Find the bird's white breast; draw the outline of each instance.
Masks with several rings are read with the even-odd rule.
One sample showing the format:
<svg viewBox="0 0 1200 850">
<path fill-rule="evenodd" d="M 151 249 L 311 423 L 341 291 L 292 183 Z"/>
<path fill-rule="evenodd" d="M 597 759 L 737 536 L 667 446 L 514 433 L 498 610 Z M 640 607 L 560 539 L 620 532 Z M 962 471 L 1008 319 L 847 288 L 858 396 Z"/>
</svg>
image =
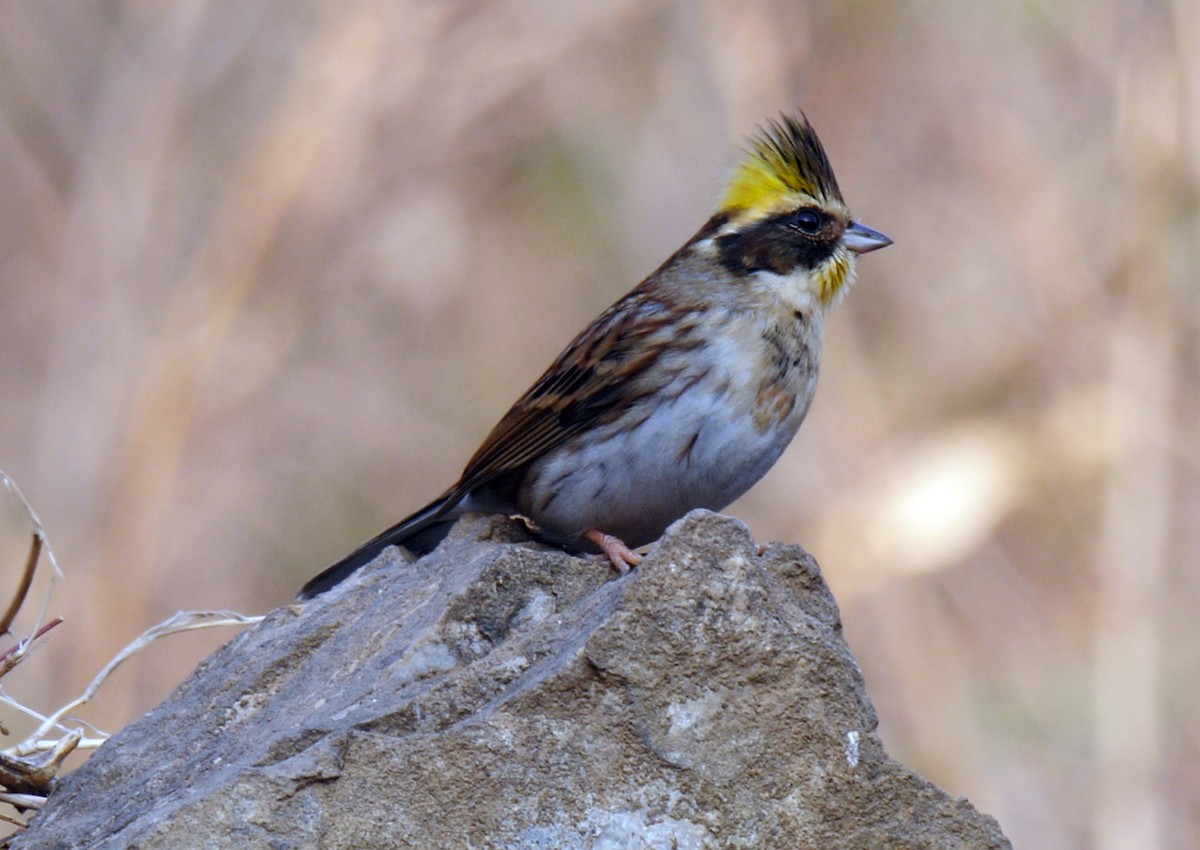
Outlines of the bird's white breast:
<svg viewBox="0 0 1200 850">
<path fill-rule="evenodd" d="M 633 547 L 651 542 L 673 521 L 696 507 L 720 510 L 746 492 L 773 465 L 798 430 L 815 390 L 821 323 L 819 314 L 803 326 L 805 338 L 792 340 L 803 357 L 782 379 L 769 385 L 780 393 L 766 400 L 785 401 L 765 416 L 763 384 L 779 359 L 778 346 L 766 343 L 762 316 L 730 315 L 701 349 L 663 356 L 661 367 L 676 374 L 662 393 L 642 399 L 621 418 L 573 438 L 532 465 L 520 507 L 551 536 L 571 540 L 591 528 L 615 535 Z"/>
</svg>

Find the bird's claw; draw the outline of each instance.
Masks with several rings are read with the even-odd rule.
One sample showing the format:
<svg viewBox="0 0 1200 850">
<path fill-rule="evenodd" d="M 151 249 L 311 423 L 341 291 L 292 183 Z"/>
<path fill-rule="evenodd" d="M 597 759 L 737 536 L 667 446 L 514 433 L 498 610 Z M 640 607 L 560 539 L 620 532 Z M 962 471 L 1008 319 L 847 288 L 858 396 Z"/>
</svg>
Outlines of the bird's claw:
<svg viewBox="0 0 1200 850">
<path fill-rule="evenodd" d="M 626 575 L 632 567 L 637 566 L 642 560 L 642 556 L 631 549 L 619 538 L 599 531 L 595 529 L 589 529 L 583 536 L 600 548 L 603 554 L 618 572 L 622 576 Z"/>
</svg>

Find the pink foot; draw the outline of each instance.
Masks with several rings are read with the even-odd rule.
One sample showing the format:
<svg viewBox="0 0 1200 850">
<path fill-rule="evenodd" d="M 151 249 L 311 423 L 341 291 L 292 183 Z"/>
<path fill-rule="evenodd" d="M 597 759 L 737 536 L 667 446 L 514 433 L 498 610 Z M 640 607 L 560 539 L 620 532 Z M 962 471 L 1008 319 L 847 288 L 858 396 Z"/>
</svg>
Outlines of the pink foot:
<svg viewBox="0 0 1200 850">
<path fill-rule="evenodd" d="M 615 536 L 603 533 L 595 529 L 590 529 L 584 533 L 584 537 L 599 547 L 620 575 L 625 576 L 631 567 L 637 566 L 642 560 L 642 556 L 627 547 L 625 543 Z"/>
</svg>

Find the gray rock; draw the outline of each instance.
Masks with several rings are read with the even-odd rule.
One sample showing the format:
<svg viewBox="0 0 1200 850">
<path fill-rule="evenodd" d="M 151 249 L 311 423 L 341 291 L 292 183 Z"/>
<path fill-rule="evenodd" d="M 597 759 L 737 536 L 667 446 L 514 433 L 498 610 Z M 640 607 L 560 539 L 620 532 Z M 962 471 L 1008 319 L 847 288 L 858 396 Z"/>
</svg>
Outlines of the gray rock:
<svg viewBox="0 0 1200 850">
<path fill-rule="evenodd" d="M 997 848 L 1010 846 L 994 821 L 923 780 L 884 754 L 858 666 L 842 638 L 838 609 L 813 559 L 797 546 L 771 545 L 760 553 L 741 522 L 696 511 L 672 527 L 642 565 L 622 580 L 596 559 L 580 559 L 530 542 L 504 518 L 467 517 L 435 552 L 417 563 L 393 549 L 349 582 L 305 605 L 280 609 L 209 657 L 158 709 L 124 729 L 64 781 L 15 847 L 22 848 L 501 848 Z"/>
</svg>

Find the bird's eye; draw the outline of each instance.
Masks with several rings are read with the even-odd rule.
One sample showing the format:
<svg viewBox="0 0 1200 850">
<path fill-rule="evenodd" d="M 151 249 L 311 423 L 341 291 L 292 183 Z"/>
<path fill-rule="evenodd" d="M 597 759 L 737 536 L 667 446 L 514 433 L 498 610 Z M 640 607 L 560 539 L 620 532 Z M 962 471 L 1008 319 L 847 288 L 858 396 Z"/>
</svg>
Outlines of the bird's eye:
<svg viewBox="0 0 1200 850">
<path fill-rule="evenodd" d="M 796 225 L 801 232 L 810 235 L 814 235 L 818 233 L 822 227 L 823 221 L 821 214 L 816 211 L 809 209 L 805 209 L 795 213 L 795 219 Z"/>
</svg>

